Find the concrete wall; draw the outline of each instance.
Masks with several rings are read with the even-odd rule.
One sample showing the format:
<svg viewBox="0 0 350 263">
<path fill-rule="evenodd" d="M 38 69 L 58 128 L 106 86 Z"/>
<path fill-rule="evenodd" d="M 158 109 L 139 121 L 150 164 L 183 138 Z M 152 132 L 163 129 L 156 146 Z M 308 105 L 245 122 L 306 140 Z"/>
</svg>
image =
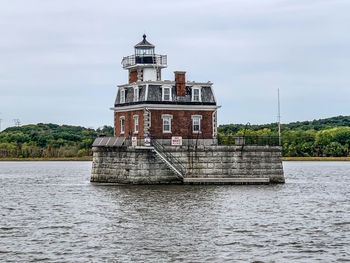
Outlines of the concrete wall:
<svg viewBox="0 0 350 263">
<path fill-rule="evenodd" d="M 169 170 L 167 166 L 148 149 L 136 149 L 132 147 L 93 147 L 93 162 L 92 167 L 91 182 L 128 184 L 157 184 L 176 183 L 180 184 L 181 180 Z"/>
<path fill-rule="evenodd" d="M 281 148 L 276 146 L 245 146 L 241 152 L 242 146 L 202 146 L 194 148 L 184 146 L 180 147 L 175 147 L 167 146 L 167 150 L 173 154 L 187 169 L 187 173 L 184 177 L 213 178 L 270 178 L 270 183 L 284 183 L 284 179 L 281 155 Z M 152 184 L 181 183 L 177 176 L 149 149 L 139 149 L 131 147 L 108 148 L 106 147 L 93 147 L 93 163 L 91 179 L 92 182 L 128 184 Z"/>
</svg>

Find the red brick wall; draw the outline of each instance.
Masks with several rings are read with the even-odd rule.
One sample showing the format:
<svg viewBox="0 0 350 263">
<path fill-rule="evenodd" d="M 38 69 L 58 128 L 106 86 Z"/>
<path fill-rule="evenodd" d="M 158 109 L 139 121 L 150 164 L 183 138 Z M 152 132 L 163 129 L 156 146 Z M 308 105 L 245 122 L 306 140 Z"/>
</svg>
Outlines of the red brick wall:
<svg viewBox="0 0 350 263">
<path fill-rule="evenodd" d="M 129 131 L 133 132 L 132 133 L 132 136 L 134 136 L 142 138 L 144 137 L 144 115 L 143 117 L 144 111 L 142 110 L 135 110 L 137 111 L 122 112 L 118 112 L 114 114 L 114 122 L 115 132 L 116 136 L 122 136 L 129 137 Z M 138 114 L 139 118 L 139 129 L 138 134 L 134 134 L 134 121 L 133 116 Z M 120 133 L 121 129 L 120 124 L 120 117 L 121 117 L 124 116 L 125 118 L 125 130 L 124 135 Z"/>
<path fill-rule="evenodd" d="M 137 78 L 138 74 L 137 71 L 132 71 L 134 72 L 129 72 L 129 83 L 132 83 L 137 81 L 139 79 Z"/>
<path fill-rule="evenodd" d="M 173 73 L 175 73 L 176 91 L 177 96 L 185 96 L 186 94 L 186 87 L 185 76 L 185 72 L 176 71 Z"/>
<path fill-rule="evenodd" d="M 169 110 L 151 110 L 151 127 L 150 132 L 151 136 L 158 138 L 163 138 L 168 139 L 174 136 L 181 136 L 185 139 L 191 138 L 210 139 L 212 138 L 213 129 L 212 124 L 212 115 L 213 111 L 191 111 Z M 192 132 L 192 115 L 202 115 L 201 124 L 201 134 L 196 134 Z M 162 114 L 168 114 L 173 115 L 171 126 L 171 133 L 163 133 L 163 129 Z"/>
</svg>

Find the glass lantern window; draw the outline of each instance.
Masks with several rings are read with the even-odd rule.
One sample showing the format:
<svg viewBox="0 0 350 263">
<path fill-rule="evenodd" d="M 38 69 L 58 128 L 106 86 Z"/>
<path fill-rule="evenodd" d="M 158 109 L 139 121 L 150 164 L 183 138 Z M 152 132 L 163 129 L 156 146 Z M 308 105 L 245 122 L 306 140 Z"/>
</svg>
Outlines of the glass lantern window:
<svg viewBox="0 0 350 263">
<path fill-rule="evenodd" d="M 136 51 L 136 55 L 152 55 L 154 54 L 154 50 L 153 48 L 149 49 L 147 49 L 137 48 Z"/>
</svg>

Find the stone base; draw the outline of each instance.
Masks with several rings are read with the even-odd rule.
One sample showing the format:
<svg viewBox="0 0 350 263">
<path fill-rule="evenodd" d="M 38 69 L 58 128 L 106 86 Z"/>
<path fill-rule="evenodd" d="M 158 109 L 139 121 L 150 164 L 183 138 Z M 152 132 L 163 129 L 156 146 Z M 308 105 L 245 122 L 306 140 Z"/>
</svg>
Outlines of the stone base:
<svg viewBox="0 0 350 263">
<path fill-rule="evenodd" d="M 269 178 L 270 183 L 285 183 L 282 164 L 281 151 L 281 147 L 277 146 L 244 146 L 243 151 L 241 146 L 200 146 L 196 147 L 184 146 L 179 147 L 169 146 L 165 148 L 187 168 L 185 178 Z M 91 182 L 127 184 L 183 184 L 182 180 L 162 162 L 150 148 L 118 147 L 93 147 L 93 164 L 91 178 Z"/>
</svg>

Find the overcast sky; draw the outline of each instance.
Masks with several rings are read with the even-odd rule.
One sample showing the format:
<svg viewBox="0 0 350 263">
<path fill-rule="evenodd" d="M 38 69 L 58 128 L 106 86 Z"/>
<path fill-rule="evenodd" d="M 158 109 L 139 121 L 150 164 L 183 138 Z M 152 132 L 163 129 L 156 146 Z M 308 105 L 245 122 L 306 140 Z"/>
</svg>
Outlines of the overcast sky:
<svg viewBox="0 0 350 263">
<path fill-rule="evenodd" d="M 217 101 L 222 107 L 219 111 L 219 124 L 236 123 L 268 123 L 276 121 L 277 111 L 277 88 L 281 93 L 281 114 L 283 123 L 301 120 L 310 120 L 341 115 L 350 115 L 350 0 L 195 0 L 159 1 L 75 0 L 0 0 L 0 116 L 3 128 L 14 125 L 13 119 L 20 119 L 22 124 L 39 123 L 71 124 L 97 128 L 101 125 L 113 125 L 113 114 L 109 107 L 113 106 L 118 84 L 127 83 L 127 71 L 123 70 L 120 63 L 123 56 L 131 55 L 135 44 L 142 40 L 142 34 L 146 32 L 148 41 L 155 45 L 157 54 L 168 54 L 168 68 L 163 71 L 163 79 L 173 79 L 173 70 L 185 70 L 189 81 L 213 81 Z"/>
</svg>

